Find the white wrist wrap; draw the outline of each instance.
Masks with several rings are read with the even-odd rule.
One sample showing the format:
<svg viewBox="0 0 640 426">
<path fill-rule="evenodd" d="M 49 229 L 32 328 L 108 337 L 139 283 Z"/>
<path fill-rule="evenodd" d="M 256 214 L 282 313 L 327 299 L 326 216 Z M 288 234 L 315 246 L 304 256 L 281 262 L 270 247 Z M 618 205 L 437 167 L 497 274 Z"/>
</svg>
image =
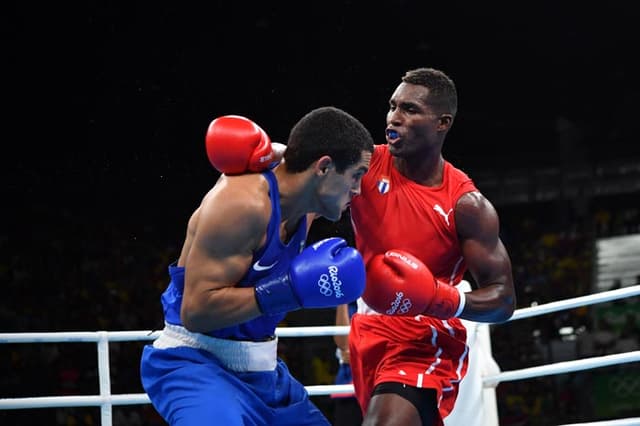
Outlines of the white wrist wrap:
<svg viewBox="0 0 640 426">
<path fill-rule="evenodd" d="M 466 301 L 466 297 L 465 293 L 461 288 L 457 287 L 456 288 L 460 295 L 460 302 L 455 314 L 453 316 L 457 318 L 462 312 L 465 306 Z"/>
</svg>

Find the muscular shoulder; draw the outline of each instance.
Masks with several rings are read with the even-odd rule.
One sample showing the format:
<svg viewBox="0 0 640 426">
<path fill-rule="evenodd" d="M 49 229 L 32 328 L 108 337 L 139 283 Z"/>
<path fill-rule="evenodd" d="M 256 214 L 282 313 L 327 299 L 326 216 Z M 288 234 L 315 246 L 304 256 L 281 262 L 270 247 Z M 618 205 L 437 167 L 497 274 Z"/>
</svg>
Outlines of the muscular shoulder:
<svg viewBox="0 0 640 426">
<path fill-rule="evenodd" d="M 204 232 L 217 234 L 222 238 L 226 237 L 231 239 L 240 238 L 261 238 L 268 223 L 271 215 L 271 206 L 268 183 L 261 174 L 247 174 L 236 176 L 223 176 L 204 198 L 200 208 L 198 224 Z"/>
<path fill-rule="evenodd" d="M 477 191 L 472 191 L 464 194 L 460 197 L 456 205 L 455 212 L 456 227 L 460 236 L 464 239 L 479 236 L 485 232 L 492 233 L 498 230 L 498 215 L 492 203 L 483 195 Z"/>
</svg>

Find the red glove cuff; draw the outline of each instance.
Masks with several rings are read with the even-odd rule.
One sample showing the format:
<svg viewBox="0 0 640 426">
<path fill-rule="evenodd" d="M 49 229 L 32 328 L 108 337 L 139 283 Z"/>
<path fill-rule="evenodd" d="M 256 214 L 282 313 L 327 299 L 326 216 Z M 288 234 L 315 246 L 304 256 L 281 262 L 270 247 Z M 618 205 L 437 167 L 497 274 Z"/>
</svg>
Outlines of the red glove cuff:
<svg viewBox="0 0 640 426">
<path fill-rule="evenodd" d="M 260 128 L 259 130 L 261 135 L 260 141 L 254 149 L 248 162 L 248 171 L 255 172 L 260 172 L 267 169 L 274 159 L 274 154 L 272 148 L 271 140 L 264 130 Z"/>
<path fill-rule="evenodd" d="M 457 317 L 462 313 L 466 300 L 464 292 L 456 287 L 451 285 L 446 284 L 436 280 L 436 291 L 431 304 L 427 308 L 423 314 L 445 320 L 450 318 Z"/>
</svg>

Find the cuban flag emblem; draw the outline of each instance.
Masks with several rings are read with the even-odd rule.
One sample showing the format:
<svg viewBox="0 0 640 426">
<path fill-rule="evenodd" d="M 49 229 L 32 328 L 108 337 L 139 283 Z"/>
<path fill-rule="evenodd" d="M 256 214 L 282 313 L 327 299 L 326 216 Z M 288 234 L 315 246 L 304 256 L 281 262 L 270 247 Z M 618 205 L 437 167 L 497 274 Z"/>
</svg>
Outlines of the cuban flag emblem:
<svg viewBox="0 0 640 426">
<path fill-rule="evenodd" d="M 385 194 L 389 192 L 390 188 L 390 182 L 389 178 L 385 177 L 381 177 L 377 184 L 378 191 L 382 194 Z"/>
</svg>

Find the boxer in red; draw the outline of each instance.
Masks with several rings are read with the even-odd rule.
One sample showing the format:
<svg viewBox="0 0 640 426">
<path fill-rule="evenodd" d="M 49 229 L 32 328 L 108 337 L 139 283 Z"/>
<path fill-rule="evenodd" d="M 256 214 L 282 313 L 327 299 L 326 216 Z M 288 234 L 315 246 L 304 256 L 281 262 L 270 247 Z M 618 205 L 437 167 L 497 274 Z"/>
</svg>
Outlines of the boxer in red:
<svg viewBox="0 0 640 426">
<path fill-rule="evenodd" d="M 361 194 L 352 200 L 351 213 L 357 246 L 367 265 L 367 285 L 352 319 L 349 341 L 355 391 L 364 414 L 363 425 L 441 425 L 454 406 L 460 381 L 465 375 L 468 363 L 465 328 L 459 318 L 487 322 L 503 322 L 510 318 L 516 305 L 510 258 L 499 236 L 499 220 L 495 208 L 478 190 L 468 176 L 443 158 L 442 149 L 445 138 L 453 123 L 457 110 L 457 93 L 453 81 L 442 71 L 429 68 L 408 70 L 390 98 L 386 122 L 386 145 L 376 145 L 369 170 L 363 179 Z M 468 268 L 475 282 L 475 289 L 467 294 L 456 289 Z"/>
</svg>

